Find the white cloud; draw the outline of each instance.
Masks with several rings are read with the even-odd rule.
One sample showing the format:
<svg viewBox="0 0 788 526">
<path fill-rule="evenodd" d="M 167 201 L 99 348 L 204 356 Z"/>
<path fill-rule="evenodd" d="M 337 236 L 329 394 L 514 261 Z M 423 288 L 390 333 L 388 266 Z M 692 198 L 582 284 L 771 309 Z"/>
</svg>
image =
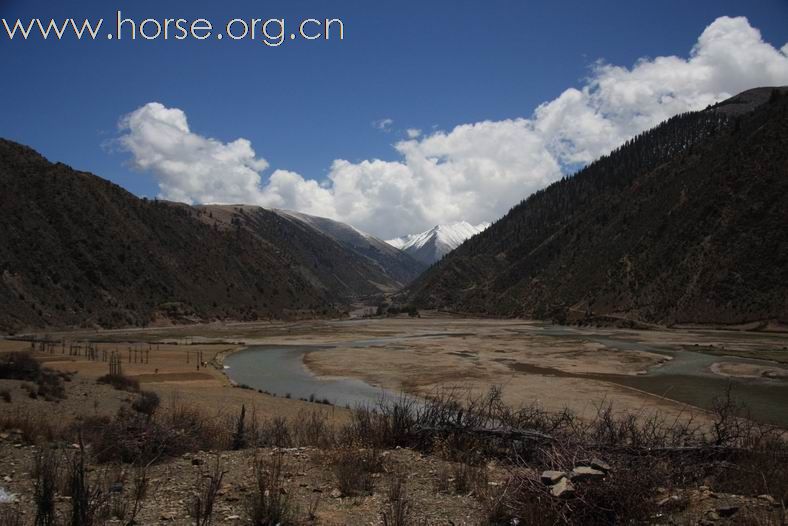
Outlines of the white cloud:
<svg viewBox="0 0 788 526">
<path fill-rule="evenodd" d="M 539 106 L 530 117 L 461 125 L 450 131 L 438 131 L 425 136 L 412 129 L 406 132 L 408 139 L 395 144 L 399 160 L 335 161 L 322 185 L 292 172 L 277 169 L 264 182 L 261 174 L 267 165 L 243 138 L 226 144 L 191 132 L 183 112 L 153 103 L 139 109 L 123 119 L 121 141 L 139 168 L 153 172 L 159 182 L 162 197 L 189 202 L 243 202 L 289 208 L 339 219 L 384 238 L 425 230 L 435 224 L 464 220 L 474 223 L 496 219 L 526 196 L 563 176 L 562 167 L 590 162 L 636 134 L 679 112 L 696 110 L 755 86 L 788 84 L 788 43 L 779 49 L 763 41 L 760 34 L 745 18 L 719 18 L 704 30 L 687 58 L 672 56 L 642 59 L 630 68 L 598 62 L 582 86 L 565 90 L 560 96 Z M 394 123 L 390 118 L 374 122 L 375 127 L 388 132 Z"/>
<path fill-rule="evenodd" d="M 411 128 L 406 130 L 406 134 L 409 139 L 414 139 L 419 138 L 422 134 L 422 130 L 413 128 Z"/>
<path fill-rule="evenodd" d="M 185 113 L 178 109 L 169 109 L 158 103 L 149 103 L 123 118 L 119 124 L 123 133 L 119 140 L 121 145 L 132 154 L 134 164 L 139 169 L 153 172 L 157 179 L 162 196 L 171 200 L 187 202 L 254 202 L 260 199 L 260 172 L 268 168 L 268 163 L 263 159 L 257 157 L 248 140 L 240 139 L 227 143 L 197 135 L 190 131 Z"/>
<path fill-rule="evenodd" d="M 389 132 L 394 122 L 392 118 L 386 118 L 378 120 L 372 122 L 372 126 L 377 129 L 384 132 Z"/>
</svg>

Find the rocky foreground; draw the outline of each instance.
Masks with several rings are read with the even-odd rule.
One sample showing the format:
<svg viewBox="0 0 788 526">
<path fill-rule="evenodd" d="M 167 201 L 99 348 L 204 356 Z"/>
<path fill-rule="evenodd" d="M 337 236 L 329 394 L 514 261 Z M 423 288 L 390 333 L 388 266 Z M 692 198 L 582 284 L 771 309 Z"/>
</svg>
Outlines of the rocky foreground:
<svg viewBox="0 0 788 526">
<path fill-rule="evenodd" d="M 136 515 L 135 524 L 193 525 L 195 521 L 190 507 L 219 462 L 222 477 L 212 515 L 214 523 L 249 524 L 249 502 L 255 490 L 254 458 L 273 459 L 281 456 L 283 468 L 281 485 L 277 490 L 290 507 L 292 524 L 383 524 L 385 518 L 390 525 L 398 504 L 392 501 L 392 486 L 398 478 L 404 482 L 401 509 L 407 522 L 397 524 L 490 524 L 491 499 L 509 489 L 507 472 L 493 462 L 464 478 L 461 465 L 406 449 L 379 452 L 380 470 L 371 475 L 372 483 L 368 494 L 346 495 L 340 488 L 332 462 L 332 452 L 312 447 L 270 448 L 233 452 L 197 452 L 148 468 L 149 487 Z M 653 496 L 658 510 L 651 524 L 784 524 L 782 505 L 769 495 L 745 496 L 717 492 L 706 485 L 691 489 L 659 488 Z M 32 523 L 35 513 L 34 465 L 41 448 L 24 444 L 19 434 L 13 431 L 0 433 L 0 493 L 5 501 L 0 508 L 6 510 L 18 509 L 23 524 Z M 104 524 L 126 524 L 131 518 L 134 468 L 110 465 L 90 467 L 90 474 L 107 482 L 107 502 L 114 503 Z M 541 475 L 555 499 L 571 499 L 575 485 L 604 484 L 605 478 L 614 477 L 616 472 L 578 466 L 573 473 L 546 472 Z M 72 497 L 60 493 L 57 497 L 57 514 L 61 521 L 67 521 Z M 76 451 L 78 446 L 62 444 L 63 456 Z M 113 516 L 112 509 L 126 511 Z"/>
</svg>

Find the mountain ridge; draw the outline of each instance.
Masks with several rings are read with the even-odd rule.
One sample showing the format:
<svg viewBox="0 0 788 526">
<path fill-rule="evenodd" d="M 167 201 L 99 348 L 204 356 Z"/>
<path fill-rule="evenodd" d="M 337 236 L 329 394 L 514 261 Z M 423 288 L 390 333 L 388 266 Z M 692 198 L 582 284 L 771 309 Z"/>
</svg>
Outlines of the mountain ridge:
<svg viewBox="0 0 788 526">
<path fill-rule="evenodd" d="M 13 332 L 30 329 L 81 327 L 111 328 L 227 320 L 241 321 L 341 316 L 356 297 L 398 289 L 402 283 L 385 270 L 384 265 L 349 249 L 315 229 L 260 208 L 246 214 L 229 207 L 199 207 L 137 197 L 117 185 L 90 173 L 77 171 L 61 163 L 51 163 L 32 148 L 0 138 L 0 282 L 0 331 Z"/>
<path fill-rule="evenodd" d="M 287 218 L 302 222 L 330 237 L 346 248 L 356 253 L 359 257 L 366 258 L 381 268 L 383 272 L 390 276 L 402 286 L 412 282 L 427 266 L 405 252 L 370 234 L 362 231 L 351 225 L 327 218 L 314 216 L 291 210 L 277 209 L 270 209 L 275 213 Z"/>
<path fill-rule="evenodd" d="M 428 265 L 433 264 L 455 249 L 468 239 L 488 228 L 491 223 L 484 222 L 478 225 L 472 225 L 465 221 L 438 225 L 426 231 L 385 241 L 390 245 L 410 255 L 414 258 Z"/>
</svg>

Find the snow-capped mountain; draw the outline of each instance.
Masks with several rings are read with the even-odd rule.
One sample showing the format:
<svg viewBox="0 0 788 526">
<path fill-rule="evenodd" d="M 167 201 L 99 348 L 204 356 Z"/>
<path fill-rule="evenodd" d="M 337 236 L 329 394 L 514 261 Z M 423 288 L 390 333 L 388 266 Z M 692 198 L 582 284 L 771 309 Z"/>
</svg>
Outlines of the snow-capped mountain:
<svg viewBox="0 0 788 526">
<path fill-rule="evenodd" d="M 463 221 L 445 225 L 438 225 L 431 229 L 421 233 L 409 235 L 387 241 L 390 245 L 407 253 L 416 259 L 430 265 L 437 261 L 460 245 L 466 240 L 483 231 L 491 225 L 486 222 L 475 226 Z"/>
</svg>

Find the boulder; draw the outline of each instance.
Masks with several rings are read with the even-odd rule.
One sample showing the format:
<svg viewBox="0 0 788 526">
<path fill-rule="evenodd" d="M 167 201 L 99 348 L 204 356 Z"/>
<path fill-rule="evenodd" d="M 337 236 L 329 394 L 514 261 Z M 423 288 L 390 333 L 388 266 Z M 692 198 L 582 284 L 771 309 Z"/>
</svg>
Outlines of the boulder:
<svg viewBox="0 0 788 526">
<path fill-rule="evenodd" d="M 766 502 L 772 505 L 776 505 L 778 504 L 774 498 L 770 495 L 766 494 L 762 494 L 757 497 L 758 499 Z"/>
<path fill-rule="evenodd" d="M 550 470 L 544 471 L 541 475 L 541 479 L 544 484 L 552 486 L 557 483 L 562 479 L 566 477 L 566 473 L 562 471 L 557 471 Z"/>
<path fill-rule="evenodd" d="M 550 489 L 551 495 L 557 498 L 569 498 L 574 496 L 575 490 L 574 486 L 570 480 L 566 478 L 562 478 Z"/>
<path fill-rule="evenodd" d="M 612 467 L 606 462 L 598 458 L 591 459 L 590 466 L 591 468 L 607 473 L 612 472 Z"/>
</svg>

